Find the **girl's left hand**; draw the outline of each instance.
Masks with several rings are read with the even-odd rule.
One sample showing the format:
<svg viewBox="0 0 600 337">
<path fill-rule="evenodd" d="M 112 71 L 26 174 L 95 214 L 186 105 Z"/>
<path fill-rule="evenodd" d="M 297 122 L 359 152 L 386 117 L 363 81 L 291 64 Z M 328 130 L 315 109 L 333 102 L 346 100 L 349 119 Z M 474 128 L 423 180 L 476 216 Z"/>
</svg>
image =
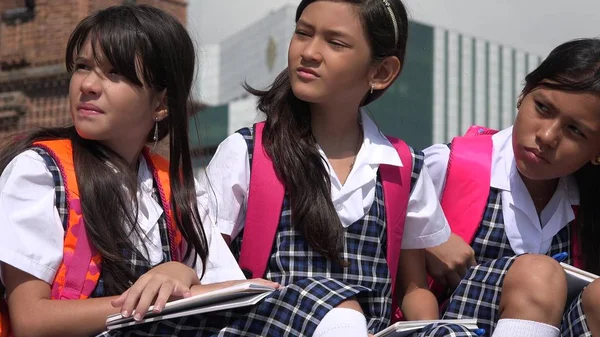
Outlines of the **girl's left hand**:
<svg viewBox="0 0 600 337">
<path fill-rule="evenodd" d="M 168 262 L 160 265 L 153 268 L 138 279 L 135 284 L 117 298 L 111 302 L 113 307 L 121 307 L 120 311 L 123 317 L 129 317 L 135 309 L 134 319 L 137 321 L 142 320 L 154 300 L 153 312 L 161 312 L 168 300 L 172 296 L 185 298 L 191 296 L 190 287 L 200 283 L 195 270 L 179 262 Z"/>
</svg>

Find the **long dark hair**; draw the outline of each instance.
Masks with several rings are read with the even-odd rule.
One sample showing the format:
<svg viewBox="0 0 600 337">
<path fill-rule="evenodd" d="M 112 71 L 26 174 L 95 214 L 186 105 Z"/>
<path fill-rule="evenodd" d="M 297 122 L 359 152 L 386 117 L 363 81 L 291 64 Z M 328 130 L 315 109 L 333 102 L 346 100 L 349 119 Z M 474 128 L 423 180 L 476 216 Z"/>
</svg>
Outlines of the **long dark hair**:
<svg viewBox="0 0 600 337">
<path fill-rule="evenodd" d="M 189 151 L 188 128 L 188 113 L 189 95 L 194 75 L 195 55 L 193 43 L 185 29 L 175 18 L 154 7 L 141 5 L 111 7 L 92 14 L 79 23 L 70 37 L 66 52 L 66 67 L 69 72 L 74 71 L 74 60 L 88 41 L 101 48 L 101 52 L 116 70 L 134 84 L 140 86 L 144 83 L 158 93 L 166 89 L 168 116 L 158 123 L 158 138 L 162 139 L 169 135 L 171 206 L 176 224 L 188 244 L 184 260 L 195 259 L 197 253 L 205 263 L 207 255 L 207 242 L 198 212 L 193 172 Z M 73 126 L 45 129 L 20 136 L 9 146 L 5 146 L 0 156 L 0 170 L 4 170 L 7 164 L 18 154 L 32 146 L 35 141 L 53 139 L 71 139 L 73 146 L 75 170 L 79 184 L 80 196 L 87 235 L 103 258 L 102 273 L 105 284 L 106 295 L 119 294 L 126 290 L 136 277 L 122 252 L 136 250 L 129 238 L 131 228 L 141 237 L 137 224 L 137 172 L 119 155 L 97 142 L 80 137 Z M 136 59 L 141 66 L 140 75 L 136 69 Z M 100 54 L 96 47 L 93 54 L 96 59 Z M 149 133 L 147 141 L 152 142 L 153 132 Z"/>
<path fill-rule="evenodd" d="M 541 64 L 532 72 L 526 76 L 526 84 L 520 97 L 524 97 L 536 88 L 541 86 L 551 89 L 566 91 L 587 92 L 600 95 L 600 39 L 580 39 L 567 42 L 555 48 Z M 577 214 L 577 221 L 579 232 L 578 238 L 581 244 L 586 269 L 595 273 L 600 273 L 600 246 L 597 242 L 600 238 L 600 198 L 598 194 L 600 190 L 600 166 L 596 166 L 588 162 L 584 166 L 574 173 L 574 177 L 577 182 L 580 196 L 580 204 Z"/>
<path fill-rule="evenodd" d="M 290 199 L 292 224 L 302 234 L 313 249 L 333 261 L 345 265 L 340 255 L 344 247 L 343 228 L 331 200 L 331 183 L 325 164 L 318 151 L 316 142 L 311 132 L 311 121 L 309 105 L 296 97 L 292 91 L 288 69 L 284 69 L 277 77 L 268 90 L 258 90 L 245 85 L 247 91 L 259 98 L 258 109 L 267 115 L 263 136 L 265 149 L 274 162 L 276 173 L 284 183 Z M 403 63 L 408 32 L 408 21 L 405 7 L 400 0 L 388 0 L 394 13 L 398 31 L 398 42 L 396 38 L 392 18 L 383 0 L 339 0 L 354 5 L 360 18 L 369 43 L 373 60 L 381 60 L 389 56 L 396 56 Z M 379 90 L 372 93 L 366 93 L 362 105 L 366 105 L 381 96 L 385 90 Z M 317 0 L 301 0 L 296 12 L 296 22 L 306 7 Z"/>
</svg>

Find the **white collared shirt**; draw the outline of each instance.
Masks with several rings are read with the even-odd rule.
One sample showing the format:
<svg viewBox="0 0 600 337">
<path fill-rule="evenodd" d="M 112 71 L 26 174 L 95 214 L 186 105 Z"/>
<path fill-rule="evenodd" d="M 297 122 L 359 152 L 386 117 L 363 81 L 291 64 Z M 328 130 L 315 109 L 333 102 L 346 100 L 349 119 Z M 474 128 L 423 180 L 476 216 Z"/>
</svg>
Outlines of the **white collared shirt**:
<svg viewBox="0 0 600 337">
<path fill-rule="evenodd" d="M 218 225 L 222 233 L 236 237 L 244 226 L 250 177 L 250 167 L 247 146 L 243 137 L 237 133 L 230 136 L 220 144 L 211 162 L 204 173 L 200 175 L 201 186 L 211 186 L 213 195 L 209 212 Z M 365 216 L 374 202 L 377 173 L 380 164 L 399 166 L 403 165 L 398 154 L 387 138 L 379 130 L 364 111 L 362 116 L 364 139 L 353 168 L 343 186 L 333 170 L 329 167 L 332 201 L 344 228 Z M 449 236 L 449 228 L 436 196 L 434 188 L 426 168 L 424 166 L 409 198 L 402 249 L 417 249 L 435 246 L 445 242 Z M 329 163 L 323 151 L 319 148 L 322 157 Z"/>
<path fill-rule="evenodd" d="M 527 253 L 545 254 L 549 250 L 553 237 L 570 222 L 575 218 L 572 206 L 579 204 L 578 189 L 573 176 L 561 177 L 554 195 L 538 217 L 533 201 L 522 180 L 517 169 L 512 146 L 512 126 L 493 135 L 492 140 L 493 144 L 490 187 L 499 189 L 501 193 L 503 214 L 505 230 L 512 249 L 516 254 Z M 446 144 L 436 144 L 424 150 L 425 156 L 425 164 L 428 168 L 435 186 L 438 198 L 441 198 L 444 186 L 450 150 Z"/>
<path fill-rule="evenodd" d="M 33 150 L 28 150 L 15 157 L 8 165 L 0 177 L 0 262 L 9 264 L 39 279 L 51 284 L 63 257 L 64 230 L 55 203 L 55 188 L 53 178 L 42 157 Z M 163 212 L 162 207 L 152 198 L 153 178 L 143 157 L 138 169 L 139 187 L 137 194 L 138 200 L 138 224 L 142 232 L 148 239 L 143 242 L 146 249 L 139 249 L 144 255 L 147 249 L 149 262 L 154 265 L 162 261 L 162 249 L 158 221 Z M 209 254 L 202 283 L 205 284 L 236 279 L 244 279 L 244 276 L 216 226 L 208 220 L 206 208 L 203 204 L 207 199 L 203 191 L 197 188 L 197 194 L 200 214 L 209 246 Z M 199 276 L 202 270 L 202 264 L 198 256 L 195 268 Z M 141 245 L 138 237 L 134 235 L 133 244 Z"/>
</svg>

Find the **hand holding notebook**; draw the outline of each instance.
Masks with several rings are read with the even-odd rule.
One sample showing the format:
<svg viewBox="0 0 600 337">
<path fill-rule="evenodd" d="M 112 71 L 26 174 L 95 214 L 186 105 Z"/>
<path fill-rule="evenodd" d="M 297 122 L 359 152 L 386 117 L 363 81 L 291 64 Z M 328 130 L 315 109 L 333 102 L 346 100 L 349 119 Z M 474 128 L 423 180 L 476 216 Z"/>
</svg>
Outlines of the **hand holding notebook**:
<svg viewBox="0 0 600 337">
<path fill-rule="evenodd" d="M 277 288 L 249 281 L 220 289 L 199 294 L 194 296 L 174 301 L 167 303 L 160 313 L 154 313 L 152 305 L 148 310 L 144 318 L 140 321 L 136 321 L 131 317 L 124 317 L 120 314 L 108 315 L 106 322 L 107 328 L 110 330 L 133 325 L 191 315 L 216 311 L 252 305 L 257 303 L 266 297 Z"/>
</svg>

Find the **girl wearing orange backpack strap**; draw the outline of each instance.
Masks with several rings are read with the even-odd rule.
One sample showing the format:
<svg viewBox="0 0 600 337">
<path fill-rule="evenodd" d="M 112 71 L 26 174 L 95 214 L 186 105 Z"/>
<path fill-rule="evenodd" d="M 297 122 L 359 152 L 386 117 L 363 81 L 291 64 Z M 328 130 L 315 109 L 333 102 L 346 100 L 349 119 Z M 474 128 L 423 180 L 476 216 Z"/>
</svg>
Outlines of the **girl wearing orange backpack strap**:
<svg viewBox="0 0 600 337">
<path fill-rule="evenodd" d="M 184 27 L 172 16 L 150 6 L 116 6 L 94 13 L 79 23 L 69 40 L 66 52 L 66 66 L 71 75 L 69 102 L 73 125 L 25 134 L 3 147 L 0 156 L 0 277 L 5 288 L 12 333 L 6 331 L 7 315 L 2 316 L 3 333 L 18 336 L 87 336 L 105 331 L 106 316 L 117 312 L 140 320 L 151 304 L 159 313 L 170 298 L 180 298 L 228 284 L 219 281 L 245 278 L 219 232 L 206 221 L 206 213 L 197 201 L 201 194 L 195 183 L 189 152 L 188 135 L 188 100 L 194 72 L 195 54 L 193 44 Z M 165 136 L 169 136 L 170 162 L 154 153 L 152 148 Z"/>
<path fill-rule="evenodd" d="M 428 270 L 441 283 L 452 289 L 458 284 L 444 314 L 444 318 L 478 318 L 480 326 L 495 336 L 583 336 L 600 335 L 600 282 L 594 282 L 582 292 L 567 297 L 568 286 L 563 269 L 553 257 L 566 255 L 565 262 L 595 273 L 600 272 L 599 236 L 600 148 L 600 39 L 581 39 L 564 43 L 553 50 L 537 69 L 527 75 L 524 88 L 517 104 L 518 112 L 514 125 L 491 135 L 457 137 L 450 145 L 435 145 L 425 150 L 425 163 L 430 170 L 443 207 L 453 232 L 451 239 L 445 244 L 429 249 L 427 253 Z M 484 142 L 489 142 L 488 151 L 473 150 Z M 478 184 L 472 183 L 484 175 L 486 180 Z M 471 209 L 470 205 L 481 203 L 480 209 Z M 479 186 L 484 192 L 476 196 Z"/>
</svg>

